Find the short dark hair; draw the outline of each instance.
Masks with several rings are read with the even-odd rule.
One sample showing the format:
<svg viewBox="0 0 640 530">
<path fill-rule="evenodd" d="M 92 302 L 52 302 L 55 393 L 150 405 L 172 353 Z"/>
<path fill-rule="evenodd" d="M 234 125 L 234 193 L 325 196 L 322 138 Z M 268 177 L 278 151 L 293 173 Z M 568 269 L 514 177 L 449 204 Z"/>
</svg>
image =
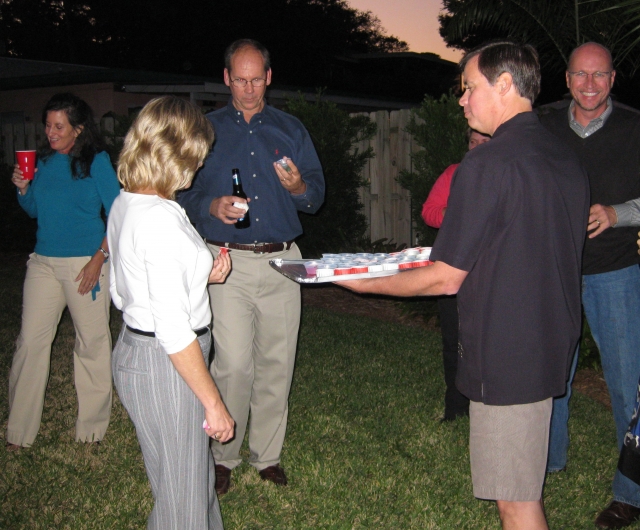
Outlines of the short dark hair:
<svg viewBox="0 0 640 530">
<path fill-rule="evenodd" d="M 252 39 L 239 39 L 230 44 L 225 51 L 224 57 L 225 67 L 230 73 L 231 69 L 231 62 L 233 55 L 237 52 L 246 48 L 251 48 L 257 51 L 262 55 L 264 63 L 264 69 L 266 73 L 270 68 L 270 55 L 266 47 L 257 41 Z"/>
<path fill-rule="evenodd" d="M 471 59 L 478 56 L 478 70 L 493 86 L 502 73 L 509 73 L 512 77 L 514 85 L 520 95 L 533 103 L 540 92 L 540 85 L 541 75 L 538 54 L 533 46 L 526 44 L 519 44 L 512 41 L 492 41 L 483 44 L 468 52 L 459 63 L 460 71 L 463 72 L 465 67 Z"/>
<path fill-rule="evenodd" d="M 90 176 L 90 169 L 96 154 L 106 150 L 107 146 L 95 122 L 92 109 L 84 100 L 71 93 L 60 93 L 52 96 L 45 106 L 42 113 L 42 122 L 45 126 L 49 112 L 61 111 L 65 113 L 70 125 L 75 129 L 81 127 L 82 129 L 75 142 L 70 152 L 72 174 L 73 178 L 85 178 Z M 47 142 L 39 151 L 39 157 L 45 160 L 55 153 Z"/>
</svg>

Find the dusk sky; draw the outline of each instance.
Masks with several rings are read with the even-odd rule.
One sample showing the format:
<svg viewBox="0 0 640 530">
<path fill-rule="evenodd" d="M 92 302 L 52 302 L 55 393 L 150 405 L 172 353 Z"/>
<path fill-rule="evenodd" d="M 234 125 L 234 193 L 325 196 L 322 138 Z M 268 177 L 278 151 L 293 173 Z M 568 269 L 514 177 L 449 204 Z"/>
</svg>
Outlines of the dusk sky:
<svg viewBox="0 0 640 530">
<path fill-rule="evenodd" d="M 461 58 L 461 52 L 446 47 L 438 32 L 439 25 L 437 17 L 442 7 L 442 0 L 347 0 L 350 6 L 361 11 L 370 11 L 378 17 L 387 33 L 407 42 L 411 51 L 418 52 L 430 52 L 438 54 L 444 59 L 456 62 Z"/>
</svg>

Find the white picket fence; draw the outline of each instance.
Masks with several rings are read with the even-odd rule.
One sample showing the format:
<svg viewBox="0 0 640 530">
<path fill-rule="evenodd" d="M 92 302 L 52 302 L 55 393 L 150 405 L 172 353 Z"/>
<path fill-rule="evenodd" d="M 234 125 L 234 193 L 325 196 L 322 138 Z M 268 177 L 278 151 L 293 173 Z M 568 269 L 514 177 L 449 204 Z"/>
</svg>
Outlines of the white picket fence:
<svg viewBox="0 0 640 530">
<path fill-rule="evenodd" d="M 418 149 L 413 139 L 405 130 L 410 117 L 410 109 L 395 111 L 380 111 L 364 114 L 377 124 L 377 133 L 372 140 L 359 143 L 356 147 L 361 150 L 373 147 L 376 156 L 365 165 L 363 176 L 367 184 L 360 190 L 360 198 L 364 205 L 364 213 L 368 222 L 368 236 L 374 241 L 385 238 L 396 243 L 413 246 L 414 240 L 410 210 L 411 200 L 410 194 L 397 183 L 396 179 L 401 169 L 412 170 L 411 153 Z M 15 163 L 14 154 L 15 150 L 33 149 L 42 144 L 44 137 L 44 128 L 42 124 L 3 124 L 0 139 L 0 150 L 4 163 L 12 165 Z M 105 131 L 113 131 L 113 118 L 108 117 L 102 119 L 100 126 Z"/>
</svg>

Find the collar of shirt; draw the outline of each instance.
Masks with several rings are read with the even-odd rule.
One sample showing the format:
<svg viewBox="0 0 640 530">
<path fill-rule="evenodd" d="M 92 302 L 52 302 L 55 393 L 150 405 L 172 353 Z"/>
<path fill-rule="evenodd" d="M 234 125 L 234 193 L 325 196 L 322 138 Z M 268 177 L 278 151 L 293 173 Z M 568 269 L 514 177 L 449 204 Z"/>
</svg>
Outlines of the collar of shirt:
<svg viewBox="0 0 640 530">
<path fill-rule="evenodd" d="M 227 111 L 233 116 L 233 120 L 239 124 L 243 123 L 254 126 L 256 122 L 261 123 L 262 118 L 267 112 L 268 105 L 265 103 L 262 110 L 252 116 L 249 123 L 247 123 L 244 117 L 244 113 L 236 108 L 233 104 L 233 100 L 234 99 L 230 98 L 227 105 Z"/>
<path fill-rule="evenodd" d="M 531 124 L 539 124 L 539 119 L 535 113 L 531 111 L 524 111 L 526 112 L 521 112 L 515 115 L 503 123 L 499 125 L 492 136 L 493 139 L 503 134 L 509 134 L 508 131 L 512 128 L 519 128 Z"/>
<path fill-rule="evenodd" d="M 612 101 L 610 96 L 607 101 L 607 107 L 603 113 L 598 117 L 593 119 L 584 127 L 575 120 L 573 112 L 575 105 L 575 101 L 572 100 L 568 110 L 568 114 L 569 124 L 572 130 L 582 138 L 588 137 L 601 128 L 602 128 L 612 111 Z"/>
</svg>

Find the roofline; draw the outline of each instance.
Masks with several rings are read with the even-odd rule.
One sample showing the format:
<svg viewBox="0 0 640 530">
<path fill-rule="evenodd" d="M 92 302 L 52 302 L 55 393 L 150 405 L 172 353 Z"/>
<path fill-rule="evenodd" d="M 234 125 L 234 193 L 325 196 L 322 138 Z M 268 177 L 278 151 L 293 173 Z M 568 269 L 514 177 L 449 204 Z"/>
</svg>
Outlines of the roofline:
<svg viewBox="0 0 640 530">
<path fill-rule="evenodd" d="M 330 101 L 336 104 L 342 105 L 359 106 L 392 109 L 414 108 L 418 104 L 414 101 L 396 101 L 377 98 L 357 97 L 326 93 L 309 92 L 272 88 L 268 88 L 266 94 L 267 99 L 284 101 L 302 96 L 305 101 L 315 101 L 319 98 L 325 101 Z M 230 98 L 229 88 L 224 83 L 205 82 L 204 86 L 200 85 L 125 85 L 121 87 L 123 91 L 131 93 L 177 93 L 190 94 L 191 100 L 226 101 Z"/>
</svg>

